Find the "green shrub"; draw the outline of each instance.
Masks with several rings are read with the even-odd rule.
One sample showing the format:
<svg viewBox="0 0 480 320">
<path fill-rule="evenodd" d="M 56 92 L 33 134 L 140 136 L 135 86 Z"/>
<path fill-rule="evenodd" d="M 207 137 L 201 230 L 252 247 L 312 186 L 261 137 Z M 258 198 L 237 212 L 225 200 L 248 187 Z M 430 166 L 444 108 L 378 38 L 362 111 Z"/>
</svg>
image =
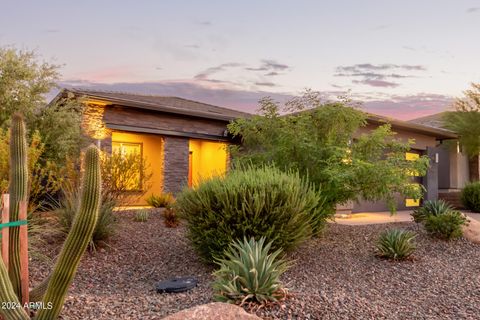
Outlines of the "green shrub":
<svg viewBox="0 0 480 320">
<path fill-rule="evenodd" d="M 97 222 L 89 247 L 90 250 L 94 250 L 99 245 L 103 244 L 114 234 L 117 224 L 117 220 L 113 210 L 116 205 L 116 201 L 103 194 Z M 66 187 L 63 192 L 63 196 L 57 204 L 57 208 L 55 211 L 59 223 L 64 233 L 68 234 L 73 223 L 73 221 L 79 205 L 80 194 L 80 190 L 69 187 Z"/>
<path fill-rule="evenodd" d="M 147 210 L 143 209 L 138 211 L 137 211 L 135 215 L 134 220 L 136 222 L 147 222 L 149 218 L 149 212 Z"/>
<path fill-rule="evenodd" d="M 461 196 L 461 200 L 464 206 L 468 209 L 475 212 L 480 212 L 480 182 L 474 182 L 466 185 L 462 191 Z"/>
<path fill-rule="evenodd" d="M 396 229 L 392 229 L 383 232 L 380 236 L 377 242 L 376 248 L 379 256 L 384 258 L 396 260 L 403 260 L 407 258 L 415 251 L 416 247 L 414 240 L 416 236 L 413 232 L 404 230 Z"/>
<path fill-rule="evenodd" d="M 414 210 L 411 215 L 416 223 L 421 223 L 425 221 L 428 216 L 432 215 L 436 216 L 444 214 L 450 212 L 454 210 L 452 206 L 442 200 L 435 201 L 425 201 L 422 206 Z"/>
<path fill-rule="evenodd" d="M 463 233 L 462 226 L 467 224 L 467 220 L 465 216 L 460 212 L 456 211 L 451 211 L 437 216 L 433 215 L 428 215 L 424 223 L 425 228 L 429 234 L 435 237 L 443 239 L 448 240 L 460 237 L 464 234 Z"/>
<path fill-rule="evenodd" d="M 262 304 L 269 302 L 274 302 L 285 296 L 285 292 L 279 278 L 288 268 L 288 263 L 278 257 L 281 253 L 281 248 L 272 253 L 269 252 L 273 242 L 264 245 L 265 239 L 263 236 L 258 242 L 252 237 L 248 242 L 245 237 L 243 242 L 239 240 L 234 242 L 225 252 L 225 258 L 216 261 L 220 268 L 214 272 L 215 280 L 213 284 L 213 288 L 215 292 L 215 300 L 223 302 L 230 302 L 241 304 L 252 302 Z"/>
<path fill-rule="evenodd" d="M 246 168 L 233 170 L 224 177 L 216 177 L 203 182 L 197 188 L 184 190 L 178 197 L 176 201 L 176 207 L 179 211 L 180 216 L 186 220 L 189 238 L 202 257 L 209 261 L 213 261 L 213 257 L 221 257 L 228 246 L 235 240 L 245 237 L 252 237 L 256 238 L 265 237 L 267 242 L 271 242 L 274 249 L 281 248 L 285 250 L 292 249 L 315 233 L 320 231 L 329 213 L 323 207 L 323 198 L 312 185 L 295 173 L 285 173 L 275 168 L 266 166 L 261 168 Z"/>
<path fill-rule="evenodd" d="M 151 206 L 157 208 L 167 207 L 171 206 L 174 202 L 174 198 L 172 194 L 170 193 L 160 193 L 162 194 L 158 195 L 153 194 L 146 199 L 146 202 Z"/>
</svg>

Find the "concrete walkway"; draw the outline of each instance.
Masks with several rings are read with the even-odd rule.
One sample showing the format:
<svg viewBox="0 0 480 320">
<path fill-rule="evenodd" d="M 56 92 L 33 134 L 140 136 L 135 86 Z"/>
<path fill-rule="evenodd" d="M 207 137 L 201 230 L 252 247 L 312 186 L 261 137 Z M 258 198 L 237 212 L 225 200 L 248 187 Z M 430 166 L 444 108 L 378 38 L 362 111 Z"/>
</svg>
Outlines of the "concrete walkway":
<svg viewBox="0 0 480 320">
<path fill-rule="evenodd" d="M 407 210 L 403 211 L 399 211 L 393 215 L 389 212 L 373 212 L 355 213 L 348 215 L 335 215 L 335 219 L 334 223 L 346 225 L 358 225 L 379 224 L 401 222 L 408 222 L 413 221 L 411 217 L 412 210 Z M 470 217 L 480 222 L 480 214 L 466 211 L 462 211 Z"/>
</svg>

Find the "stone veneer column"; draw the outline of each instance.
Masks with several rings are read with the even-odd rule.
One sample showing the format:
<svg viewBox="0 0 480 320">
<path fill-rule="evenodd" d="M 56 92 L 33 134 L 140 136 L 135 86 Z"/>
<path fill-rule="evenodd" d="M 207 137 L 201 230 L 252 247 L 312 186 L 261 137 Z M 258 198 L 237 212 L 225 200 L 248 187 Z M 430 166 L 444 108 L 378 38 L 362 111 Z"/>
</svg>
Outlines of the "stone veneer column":
<svg viewBox="0 0 480 320">
<path fill-rule="evenodd" d="M 170 192 L 174 194 L 178 193 L 188 183 L 189 159 L 189 138 L 173 137 L 166 136 L 164 140 L 164 192 Z"/>
<path fill-rule="evenodd" d="M 435 147 L 427 147 L 426 154 L 430 159 L 430 167 L 428 168 L 426 176 L 424 178 L 424 186 L 426 189 L 426 193 L 424 196 L 424 200 L 432 201 L 438 199 L 438 163 L 436 163 L 436 154 L 440 151 Z"/>
</svg>

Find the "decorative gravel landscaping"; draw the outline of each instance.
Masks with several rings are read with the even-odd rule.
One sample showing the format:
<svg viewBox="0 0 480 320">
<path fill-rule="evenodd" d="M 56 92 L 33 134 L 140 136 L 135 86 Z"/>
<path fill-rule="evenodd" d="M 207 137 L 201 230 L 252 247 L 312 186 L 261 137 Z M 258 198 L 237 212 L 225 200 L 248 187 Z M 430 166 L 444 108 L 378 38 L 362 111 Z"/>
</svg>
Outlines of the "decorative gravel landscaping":
<svg viewBox="0 0 480 320">
<path fill-rule="evenodd" d="M 289 256 L 296 264 L 282 277 L 292 296 L 281 306 L 258 311 L 258 315 L 266 319 L 409 319 L 413 318 L 432 319 L 477 319 L 480 311 L 480 247 L 463 240 L 448 242 L 429 238 L 423 229 L 412 223 L 397 223 L 386 225 L 349 226 L 330 224 L 322 238 L 308 241 Z M 119 212 L 120 225 L 109 246 L 93 254 L 86 254 L 67 299 L 62 319 L 159 319 L 180 310 L 212 301 L 211 281 L 213 268 L 205 265 L 201 262 L 186 238 L 184 227 L 166 228 L 158 212 L 151 211 L 148 222 L 133 222 L 135 212 Z M 417 233 L 417 250 L 412 261 L 393 262 L 376 258 L 374 246 L 378 236 L 385 228 L 395 228 L 411 229 Z M 199 281 L 198 287 L 186 293 L 170 294 L 156 294 L 154 286 L 157 281 L 171 278 L 176 276 L 195 276 Z M 34 259 L 30 269 L 34 279 L 41 279 L 49 269 L 45 261 Z M 58 245 L 50 243 L 45 250 L 52 258 L 58 251 Z"/>
</svg>

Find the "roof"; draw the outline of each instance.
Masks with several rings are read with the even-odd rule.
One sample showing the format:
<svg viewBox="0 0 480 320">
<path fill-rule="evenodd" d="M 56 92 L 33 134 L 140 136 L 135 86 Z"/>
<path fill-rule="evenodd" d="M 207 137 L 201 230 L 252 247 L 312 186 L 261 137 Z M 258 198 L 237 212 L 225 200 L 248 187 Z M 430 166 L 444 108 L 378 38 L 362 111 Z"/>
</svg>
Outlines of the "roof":
<svg viewBox="0 0 480 320">
<path fill-rule="evenodd" d="M 393 128 L 404 130 L 411 132 L 422 134 L 435 137 L 439 140 L 450 139 L 456 139 L 458 136 L 453 132 L 449 130 L 439 127 L 429 126 L 411 121 L 404 121 L 378 115 L 368 113 L 368 117 L 367 120 L 369 123 L 381 125 L 381 124 L 390 123 Z"/>
<path fill-rule="evenodd" d="M 445 114 L 445 112 L 441 112 L 439 113 L 438 113 L 422 117 L 410 120 L 409 122 L 419 124 L 430 127 L 437 128 L 443 128 L 443 123 L 442 119 Z"/>
<path fill-rule="evenodd" d="M 78 96 L 85 96 L 89 98 L 129 107 L 185 115 L 203 118 L 227 121 L 250 116 L 252 114 L 227 108 L 181 98 L 168 96 L 146 95 L 132 93 L 92 90 L 76 88 L 69 88 L 61 91 L 54 100 L 64 95 L 68 92 L 71 92 Z"/>
</svg>

